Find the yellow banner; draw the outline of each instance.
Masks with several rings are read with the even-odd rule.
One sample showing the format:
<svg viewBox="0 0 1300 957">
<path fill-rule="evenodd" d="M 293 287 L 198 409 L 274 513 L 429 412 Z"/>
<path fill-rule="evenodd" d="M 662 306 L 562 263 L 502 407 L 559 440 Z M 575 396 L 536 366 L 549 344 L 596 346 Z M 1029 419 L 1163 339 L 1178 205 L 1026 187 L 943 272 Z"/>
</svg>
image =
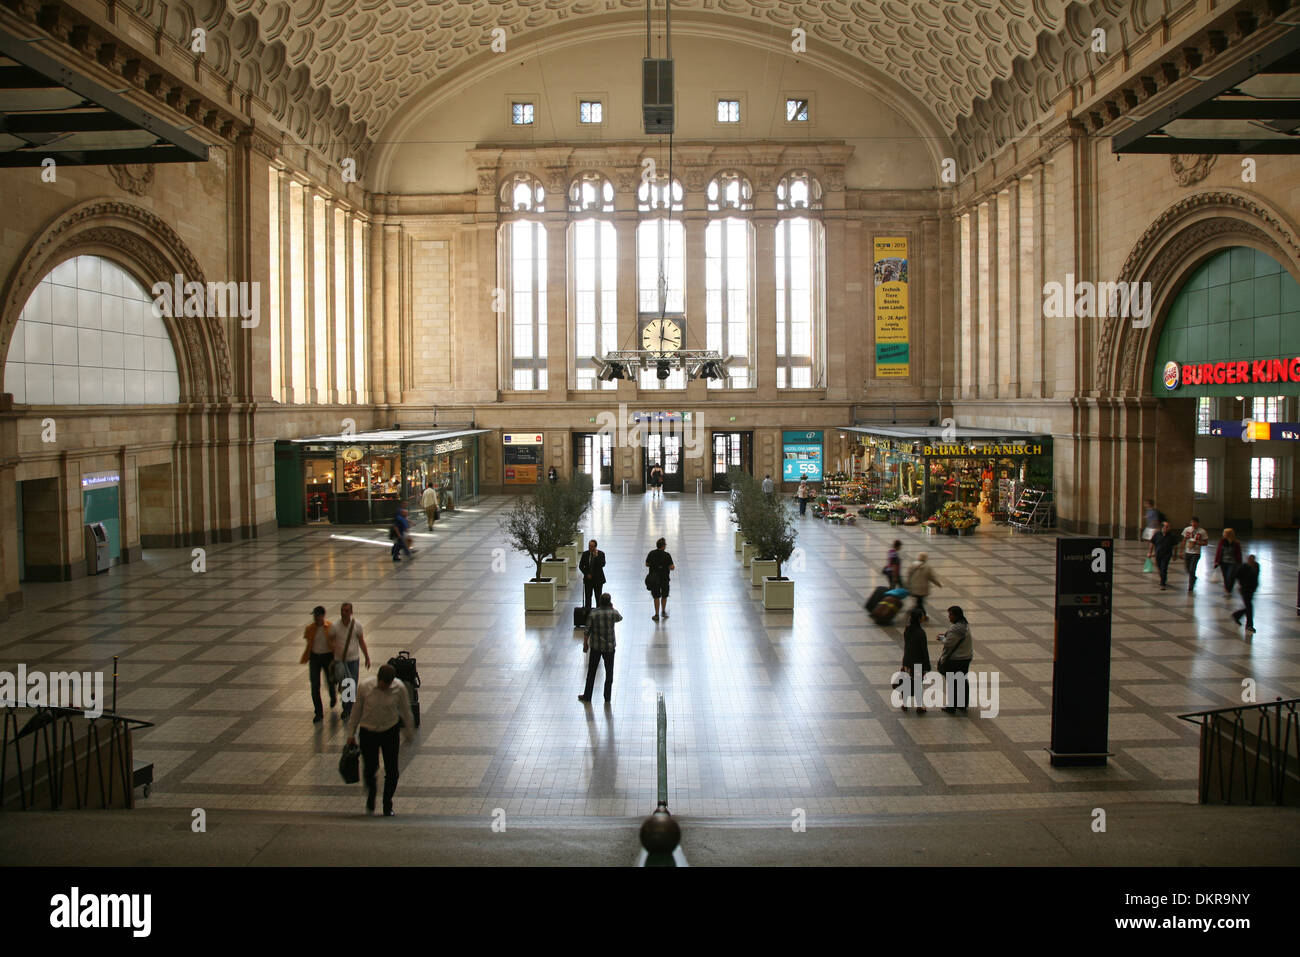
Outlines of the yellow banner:
<svg viewBox="0 0 1300 957">
<path fill-rule="evenodd" d="M 908 241 L 906 237 L 875 237 L 874 245 L 875 330 L 876 372 L 877 378 L 906 378 L 910 376 L 908 277 Z"/>
</svg>

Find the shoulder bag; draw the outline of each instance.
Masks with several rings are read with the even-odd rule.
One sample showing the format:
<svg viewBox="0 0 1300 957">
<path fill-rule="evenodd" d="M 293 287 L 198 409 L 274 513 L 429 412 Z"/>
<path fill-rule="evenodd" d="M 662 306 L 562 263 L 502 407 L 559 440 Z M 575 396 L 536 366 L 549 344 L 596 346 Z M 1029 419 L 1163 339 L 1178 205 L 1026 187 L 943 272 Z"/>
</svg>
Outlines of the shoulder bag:
<svg viewBox="0 0 1300 957">
<path fill-rule="evenodd" d="M 332 684 L 341 685 L 344 680 L 351 676 L 346 664 L 347 655 L 355 623 L 355 618 L 350 623 L 341 659 L 337 659 L 330 663 L 330 680 Z"/>
</svg>

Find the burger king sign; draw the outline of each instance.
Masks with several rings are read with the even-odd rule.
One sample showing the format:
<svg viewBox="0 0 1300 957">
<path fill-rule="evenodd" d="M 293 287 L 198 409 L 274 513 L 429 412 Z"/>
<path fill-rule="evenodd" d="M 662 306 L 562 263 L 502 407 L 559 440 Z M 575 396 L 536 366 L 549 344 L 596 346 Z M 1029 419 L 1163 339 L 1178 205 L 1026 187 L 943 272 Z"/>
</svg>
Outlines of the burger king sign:
<svg viewBox="0 0 1300 957">
<path fill-rule="evenodd" d="M 1181 381 L 1180 366 L 1176 361 L 1170 360 L 1165 364 L 1163 372 L 1163 380 L 1165 388 L 1169 391 L 1173 391 L 1177 389 Z"/>
</svg>

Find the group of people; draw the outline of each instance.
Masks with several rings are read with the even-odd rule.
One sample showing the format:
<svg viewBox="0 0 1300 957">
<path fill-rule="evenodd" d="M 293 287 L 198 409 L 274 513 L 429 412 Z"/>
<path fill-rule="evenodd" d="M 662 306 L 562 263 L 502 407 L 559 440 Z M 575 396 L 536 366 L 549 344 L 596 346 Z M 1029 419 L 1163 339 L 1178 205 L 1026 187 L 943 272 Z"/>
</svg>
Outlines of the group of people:
<svg viewBox="0 0 1300 957">
<path fill-rule="evenodd" d="M 1189 524 L 1180 533 L 1175 531 L 1165 515 L 1156 508 L 1154 502 L 1149 499 L 1144 501 L 1145 525 L 1142 537 L 1148 542 L 1148 557 L 1158 570 L 1161 590 L 1168 588 L 1168 569 L 1175 552 L 1181 552 L 1187 575 L 1187 594 L 1194 593 L 1202 550 L 1209 545 L 1209 537 L 1196 516 L 1192 516 Z M 1246 633 L 1254 634 L 1253 599 L 1259 583 L 1260 567 L 1255 555 L 1247 553 L 1243 562 L 1243 548 L 1233 528 L 1225 528 L 1214 552 L 1213 568 L 1221 571 L 1225 595 L 1230 601 L 1235 587 L 1239 588 L 1244 606 L 1232 614 L 1234 621 L 1241 625 L 1244 616 Z"/>
<path fill-rule="evenodd" d="M 949 626 L 938 638 L 942 645 L 937 664 L 937 671 L 943 674 L 945 687 L 953 689 L 953 701 L 941 709 L 947 713 L 967 713 L 971 695 L 969 687 L 965 687 L 973 658 L 973 641 L 969 624 L 962 607 L 955 605 L 947 609 Z M 931 663 L 927 635 L 922 625 L 926 617 L 920 607 L 910 610 L 903 637 L 904 641 L 901 684 L 902 710 L 907 712 L 909 699 L 914 699 L 917 713 L 927 712 L 922 702 L 922 689 L 916 685 L 916 676 L 931 672 Z"/>
<path fill-rule="evenodd" d="M 359 678 L 362 658 L 368 670 L 372 664 L 362 625 L 354 616 L 352 602 L 343 602 L 337 622 L 327 620 L 325 607 L 318 605 L 312 611 L 313 620 L 304 630 L 304 649 L 299 663 L 308 664 L 315 723 L 323 722 L 324 710 L 321 692 L 321 677 L 325 679 L 331 710 L 342 699 L 341 717 L 348 731 L 348 744 L 360 746 L 367 813 L 373 813 L 376 805 L 378 764 L 381 752 L 384 766 L 383 815 L 394 816 L 393 801 L 399 774 L 399 736 L 411 743 L 414 736 L 414 720 L 409 691 L 389 664 L 382 665 L 374 676 Z"/>
<path fill-rule="evenodd" d="M 917 558 L 904 573 L 902 565 L 902 540 L 895 540 L 888 551 L 886 562 L 882 569 L 891 589 L 905 588 L 915 600 L 913 611 L 919 613 L 922 621 L 928 620 L 924 604 L 933 587 L 944 587 L 928 561 L 928 554 L 924 552 L 918 553 Z"/>
</svg>

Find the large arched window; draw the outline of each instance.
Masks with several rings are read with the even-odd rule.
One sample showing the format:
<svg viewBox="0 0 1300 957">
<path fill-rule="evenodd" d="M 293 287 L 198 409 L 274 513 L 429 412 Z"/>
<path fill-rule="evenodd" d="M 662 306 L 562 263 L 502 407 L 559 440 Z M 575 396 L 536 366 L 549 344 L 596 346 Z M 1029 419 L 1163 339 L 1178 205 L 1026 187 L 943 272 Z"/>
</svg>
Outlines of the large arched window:
<svg viewBox="0 0 1300 957">
<path fill-rule="evenodd" d="M 610 218 L 614 210 L 614 187 L 600 172 L 586 172 L 574 179 L 569 189 L 570 234 L 570 268 L 576 384 L 578 389 L 596 389 L 598 384 L 594 358 L 617 348 L 617 253 L 616 230 Z M 616 389 L 616 381 L 598 383 L 605 389 Z"/>
<path fill-rule="evenodd" d="M 639 222 L 637 228 L 638 290 L 638 344 L 645 325 L 656 319 L 671 319 L 685 330 L 685 261 L 684 226 L 678 213 L 684 209 L 681 181 L 665 177 L 642 181 L 638 191 Z M 640 387 L 644 389 L 668 388 L 685 389 L 685 373 L 679 369 L 673 369 L 667 379 L 659 379 L 654 368 L 642 370 Z"/>
<path fill-rule="evenodd" d="M 509 361 L 507 388 L 517 390 L 545 390 L 547 386 L 547 310 L 547 253 L 545 225 L 536 216 L 545 211 L 545 193 L 540 181 L 526 173 L 517 173 L 507 179 L 501 186 L 499 211 L 503 220 L 499 235 L 500 269 L 504 279 L 506 323 Z"/>
<path fill-rule="evenodd" d="M 752 225 L 743 214 L 752 210 L 752 186 L 743 175 L 733 170 L 718 174 L 709 184 L 707 194 L 710 217 L 705 236 L 706 310 L 706 348 L 731 357 L 726 378 L 709 380 L 709 387 L 746 388 L 750 386 L 752 323 Z"/>
<path fill-rule="evenodd" d="M 15 403 L 38 405 L 136 405 L 177 403 L 180 396 L 179 373 L 172 341 L 162 318 L 155 312 L 153 298 L 136 279 L 112 261 L 85 254 L 63 262 L 44 277 L 28 299 L 16 325 L 5 362 L 4 391 L 13 394 Z"/>
<path fill-rule="evenodd" d="M 824 230 L 820 215 L 822 204 L 822 187 L 807 170 L 788 173 L 778 184 L 777 203 L 779 218 L 775 233 L 776 311 L 776 368 L 778 388 L 809 388 L 822 386 L 822 364 L 820 356 L 824 348 Z"/>
</svg>

